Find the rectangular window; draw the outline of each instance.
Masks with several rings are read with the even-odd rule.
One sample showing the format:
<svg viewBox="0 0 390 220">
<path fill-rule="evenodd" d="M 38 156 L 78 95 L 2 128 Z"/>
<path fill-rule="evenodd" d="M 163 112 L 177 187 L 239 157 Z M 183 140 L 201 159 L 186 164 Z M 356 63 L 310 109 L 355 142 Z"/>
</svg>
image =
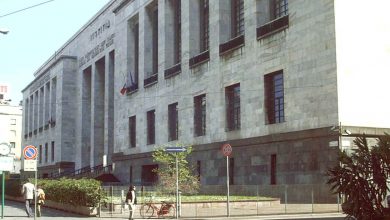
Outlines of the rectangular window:
<svg viewBox="0 0 390 220">
<path fill-rule="evenodd" d="M 207 95 L 204 94 L 194 97 L 194 126 L 195 136 L 201 136 L 205 135 L 206 131 L 206 96 Z"/>
<path fill-rule="evenodd" d="M 276 158 L 276 154 L 272 154 L 271 156 L 270 173 L 270 183 L 271 185 L 275 185 L 276 183 L 276 161 L 277 163 Z"/>
<path fill-rule="evenodd" d="M 178 108 L 178 103 L 173 103 L 168 106 L 168 126 L 169 136 L 168 141 L 178 140 L 178 111 L 177 106 Z"/>
<path fill-rule="evenodd" d="M 130 166 L 129 173 L 129 183 L 131 184 L 133 181 L 133 166 Z"/>
<path fill-rule="evenodd" d="M 42 145 L 39 145 L 38 160 L 40 161 L 38 161 L 40 165 L 42 162 L 42 153 L 43 155 L 42 149 Z"/>
<path fill-rule="evenodd" d="M 49 162 L 48 161 L 48 143 L 45 143 L 45 163 Z"/>
<path fill-rule="evenodd" d="M 55 159 L 54 155 L 55 157 L 55 143 L 53 140 L 51 143 L 51 161 L 54 162 L 54 157 Z"/>
<path fill-rule="evenodd" d="M 134 48 L 134 73 L 135 83 L 139 82 L 138 81 L 139 71 L 139 24 L 138 22 L 134 24 L 133 29 Z"/>
<path fill-rule="evenodd" d="M 173 0 L 173 4 L 174 20 L 174 64 L 180 63 L 181 61 L 181 0 Z"/>
<path fill-rule="evenodd" d="M 230 131 L 235 130 L 239 130 L 241 126 L 240 123 L 240 84 L 236 84 L 225 88 L 226 102 L 226 114 L 227 130 Z"/>
<path fill-rule="evenodd" d="M 265 88 L 265 97 L 266 119 L 266 124 L 272 124 L 284 122 L 285 118 L 284 117 L 284 92 L 283 75 L 283 71 L 281 70 L 266 75 L 264 76 Z"/>
<path fill-rule="evenodd" d="M 234 185 L 234 158 L 231 158 L 230 156 L 229 161 L 229 185 Z"/>
<path fill-rule="evenodd" d="M 209 0 L 200 0 L 200 23 L 199 21 L 200 27 L 200 52 L 201 52 L 209 50 Z"/>
<path fill-rule="evenodd" d="M 198 177 L 198 181 L 200 181 L 201 175 L 201 161 L 198 160 L 197 163 L 197 172 L 198 176 L 196 177 Z"/>
<path fill-rule="evenodd" d="M 150 186 L 154 184 L 158 181 L 158 177 L 156 172 L 158 169 L 158 165 L 154 164 L 152 165 L 143 165 L 142 168 L 141 175 L 142 185 Z"/>
<path fill-rule="evenodd" d="M 282 17 L 288 14 L 288 0 L 271 0 L 270 4 L 271 20 L 276 19 L 280 17 Z"/>
<path fill-rule="evenodd" d="M 153 70 L 153 74 L 156 73 L 158 73 L 158 8 L 157 4 L 154 10 L 153 9 L 152 22 L 152 42 L 153 48 L 152 52 Z"/>
<path fill-rule="evenodd" d="M 244 0 L 231 0 L 231 38 L 234 38 L 244 34 Z"/>
<path fill-rule="evenodd" d="M 132 116 L 130 117 L 129 118 L 129 142 L 130 148 L 132 148 L 136 147 L 136 116 Z"/>
<path fill-rule="evenodd" d="M 15 148 L 15 142 L 10 142 L 10 146 L 12 148 L 10 149 Z"/>
<path fill-rule="evenodd" d="M 10 122 L 11 125 L 16 125 L 16 119 L 11 119 Z"/>
<path fill-rule="evenodd" d="M 155 110 L 152 110 L 147 112 L 147 144 L 155 144 Z"/>
</svg>

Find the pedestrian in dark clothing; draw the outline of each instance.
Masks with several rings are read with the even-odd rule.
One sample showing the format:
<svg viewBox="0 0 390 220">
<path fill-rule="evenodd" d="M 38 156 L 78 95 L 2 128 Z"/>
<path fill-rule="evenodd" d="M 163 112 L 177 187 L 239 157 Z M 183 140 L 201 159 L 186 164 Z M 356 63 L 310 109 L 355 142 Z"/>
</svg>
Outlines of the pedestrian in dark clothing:
<svg viewBox="0 0 390 220">
<path fill-rule="evenodd" d="M 134 219 L 135 205 L 137 204 L 137 200 L 135 191 L 136 187 L 132 185 L 129 188 L 129 189 L 126 196 L 126 202 L 128 203 L 129 207 L 129 219 L 132 220 Z"/>
</svg>

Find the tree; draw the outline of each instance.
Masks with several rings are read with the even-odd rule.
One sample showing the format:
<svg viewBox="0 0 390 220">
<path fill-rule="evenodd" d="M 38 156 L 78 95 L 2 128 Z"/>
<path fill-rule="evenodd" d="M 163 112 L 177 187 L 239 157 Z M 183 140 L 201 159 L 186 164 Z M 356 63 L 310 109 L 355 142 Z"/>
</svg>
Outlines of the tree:
<svg viewBox="0 0 390 220">
<path fill-rule="evenodd" d="M 345 151 L 339 153 L 339 164 L 328 170 L 328 174 L 329 178 L 328 182 L 331 186 L 332 191 L 344 195 L 343 211 L 347 214 L 355 216 L 358 219 L 379 219 L 385 215 L 385 209 L 381 203 L 385 200 L 388 189 L 386 182 L 389 178 L 390 170 L 390 136 L 386 133 L 384 136 L 377 139 L 377 145 L 369 147 L 366 136 L 356 138 L 353 142 L 356 147 L 349 156 Z"/>
<path fill-rule="evenodd" d="M 154 151 L 152 155 L 154 161 L 159 163 L 162 165 L 155 171 L 159 177 L 159 181 L 157 186 L 161 192 L 170 193 L 174 193 L 176 190 L 176 154 L 177 154 L 179 171 L 179 189 L 185 194 L 191 194 L 195 193 L 199 190 L 200 184 L 198 178 L 193 173 L 193 169 L 191 169 L 187 160 L 188 155 L 192 152 L 192 147 L 188 146 L 186 151 L 178 153 L 173 153 L 169 153 L 165 151 L 165 147 L 159 147 Z"/>
</svg>

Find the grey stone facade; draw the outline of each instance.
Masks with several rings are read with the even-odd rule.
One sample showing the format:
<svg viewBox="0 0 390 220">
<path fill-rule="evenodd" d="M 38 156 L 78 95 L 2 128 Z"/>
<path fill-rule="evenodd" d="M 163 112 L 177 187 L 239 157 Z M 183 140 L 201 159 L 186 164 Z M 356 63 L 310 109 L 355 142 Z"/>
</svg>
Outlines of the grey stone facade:
<svg viewBox="0 0 390 220">
<path fill-rule="evenodd" d="M 366 133 L 376 137 L 389 126 L 381 125 L 384 129 L 380 131 L 357 119 L 357 123 L 342 124 L 340 131 L 347 128 L 354 131 L 348 138 L 331 129 L 344 120 L 339 116 L 340 91 L 343 85 L 339 80 L 336 53 L 335 12 L 333 0 L 311 1 L 288 0 L 288 15 L 271 20 L 268 0 L 244 1 L 244 35 L 232 38 L 230 3 L 226 0 L 209 0 L 209 59 L 192 66 L 193 58 L 201 54 L 199 33 L 201 28 L 197 20 L 201 10 L 196 0 L 181 1 L 180 64 L 175 57 L 177 37 L 175 33 L 174 5 L 172 0 L 112 0 L 35 73 L 37 78 L 24 91 L 24 144 L 38 145 L 55 142 L 55 159 L 40 164 L 41 175 L 54 171 L 63 166 L 62 170 L 113 164 L 115 175 L 124 183 L 132 182 L 141 183 L 146 181 L 145 165 L 154 165 L 150 154 L 156 146 L 193 145 L 194 151 L 190 159 L 193 165 L 200 166 L 201 182 L 203 186 L 224 184 L 226 176 L 226 162 L 220 151 L 221 144 L 230 143 L 233 147 L 233 174 L 234 184 L 295 184 L 324 183 L 324 173 L 329 166 L 336 163 L 336 151 L 339 139 L 346 140 Z M 267 117 L 265 76 L 276 71 L 283 72 L 283 101 L 284 119 L 279 123 L 269 123 Z M 227 130 L 226 87 L 239 84 L 240 128 L 232 131 Z M 194 96 L 206 94 L 206 133 L 202 136 L 194 136 Z M 169 141 L 168 117 L 168 105 L 178 102 L 178 140 Z M 155 109 L 155 144 L 147 144 L 147 113 Z M 153 11 L 158 9 L 158 56 L 154 59 L 153 32 Z M 50 88 L 50 96 L 42 103 L 52 103 L 56 100 L 56 105 L 44 105 L 43 112 L 34 104 L 39 100 L 40 88 Z M 55 116 L 55 126 L 41 132 L 33 133 L 45 120 L 41 120 L 39 113 L 48 118 Z M 129 117 L 135 116 L 135 147 L 130 147 Z M 136 86 L 124 95 L 119 92 L 127 80 L 129 71 Z M 157 76 L 153 72 L 153 62 L 157 62 Z M 152 76 L 157 77 L 149 84 Z M 350 139 L 346 145 L 352 146 Z M 232 47 L 224 51 L 225 46 Z M 53 88 L 53 79 L 57 86 Z"/>
</svg>

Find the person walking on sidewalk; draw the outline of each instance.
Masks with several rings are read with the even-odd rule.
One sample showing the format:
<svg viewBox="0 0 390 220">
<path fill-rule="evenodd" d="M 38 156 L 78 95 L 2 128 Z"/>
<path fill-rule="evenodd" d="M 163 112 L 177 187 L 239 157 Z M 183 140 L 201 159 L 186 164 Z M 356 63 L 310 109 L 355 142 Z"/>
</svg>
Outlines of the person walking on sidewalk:
<svg viewBox="0 0 390 220">
<path fill-rule="evenodd" d="M 37 194 L 36 192 L 37 198 L 37 217 L 41 217 L 41 207 L 44 203 L 45 199 L 45 193 L 43 189 L 38 185 L 37 188 Z"/>
<path fill-rule="evenodd" d="M 134 219 L 135 205 L 137 204 L 137 200 L 135 191 L 136 187 L 132 185 L 129 187 L 129 191 L 128 191 L 126 196 L 126 200 L 129 206 L 129 220 L 133 220 Z"/>
<path fill-rule="evenodd" d="M 25 201 L 25 206 L 26 212 L 28 216 L 29 217 L 33 216 L 32 210 L 31 207 L 34 197 L 35 186 L 27 179 L 26 183 L 24 183 L 22 187 L 22 191 L 21 193 L 23 194 Z"/>
</svg>

